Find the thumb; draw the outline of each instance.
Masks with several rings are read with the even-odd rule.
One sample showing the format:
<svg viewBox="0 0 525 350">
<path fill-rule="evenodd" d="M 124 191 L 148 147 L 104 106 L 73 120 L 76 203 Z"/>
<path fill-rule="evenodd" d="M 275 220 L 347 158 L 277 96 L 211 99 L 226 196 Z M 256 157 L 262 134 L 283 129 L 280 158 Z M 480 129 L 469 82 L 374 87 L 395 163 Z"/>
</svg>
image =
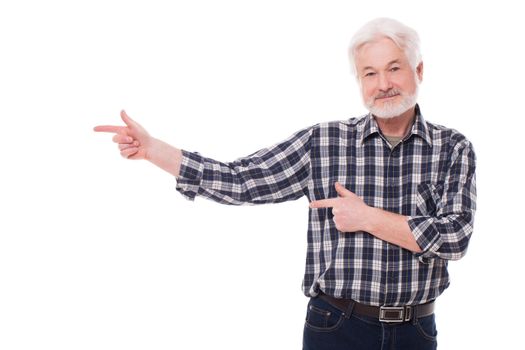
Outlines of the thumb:
<svg viewBox="0 0 525 350">
<path fill-rule="evenodd" d="M 335 183 L 335 188 L 340 197 L 348 197 L 352 192 L 348 190 L 342 185 L 338 182 Z"/>
<path fill-rule="evenodd" d="M 129 117 L 125 111 L 126 110 L 122 110 L 120 114 L 122 119 L 124 122 L 128 127 L 135 126 L 136 126 L 136 122 Z"/>
</svg>

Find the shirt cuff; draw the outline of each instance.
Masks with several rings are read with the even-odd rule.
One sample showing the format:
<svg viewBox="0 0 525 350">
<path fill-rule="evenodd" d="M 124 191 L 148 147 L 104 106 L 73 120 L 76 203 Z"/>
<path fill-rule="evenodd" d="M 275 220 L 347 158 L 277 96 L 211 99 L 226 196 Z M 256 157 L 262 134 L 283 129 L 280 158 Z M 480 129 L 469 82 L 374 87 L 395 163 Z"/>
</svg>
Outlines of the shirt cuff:
<svg viewBox="0 0 525 350">
<path fill-rule="evenodd" d="M 189 200 L 194 200 L 199 191 L 203 175 L 204 167 L 204 159 L 199 153 L 182 150 L 182 159 L 179 174 L 176 178 L 177 183 L 176 188 L 183 196 Z"/>
<path fill-rule="evenodd" d="M 421 262 L 425 263 L 427 259 L 438 257 L 437 253 L 443 242 L 441 236 L 433 223 L 433 218 L 422 216 L 409 216 L 407 222 L 422 252 L 416 254 Z"/>
</svg>

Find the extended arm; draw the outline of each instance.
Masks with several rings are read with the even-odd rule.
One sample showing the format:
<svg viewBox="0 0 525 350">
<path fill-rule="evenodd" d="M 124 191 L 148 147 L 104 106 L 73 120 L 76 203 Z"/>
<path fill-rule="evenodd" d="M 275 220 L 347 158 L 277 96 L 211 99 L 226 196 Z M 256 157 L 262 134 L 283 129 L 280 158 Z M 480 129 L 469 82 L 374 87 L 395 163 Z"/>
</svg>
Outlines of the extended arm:
<svg viewBox="0 0 525 350">
<path fill-rule="evenodd" d="M 237 205 L 247 203 L 252 204 L 275 203 L 301 198 L 307 191 L 310 174 L 310 149 L 311 129 L 305 129 L 296 133 L 284 141 L 267 148 L 262 149 L 246 157 L 240 158 L 232 162 L 221 162 L 204 157 L 197 153 L 182 151 L 183 158 L 177 183 L 177 190 L 190 200 L 199 195 L 220 203 Z"/>
<path fill-rule="evenodd" d="M 251 155 L 232 162 L 226 163 L 203 157 L 199 154 L 178 149 L 160 140 L 151 137 L 146 130 L 122 111 L 121 116 L 126 126 L 97 126 L 94 130 L 98 132 L 107 132 L 116 133 L 112 140 L 118 144 L 122 156 L 129 159 L 145 159 L 177 177 L 177 190 L 189 199 L 194 199 L 196 195 L 201 195 L 209 199 L 225 204 L 245 204 L 274 203 L 296 199 L 304 195 L 310 171 L 310 153 L 309 155 L 311 129 L 301 130 L 286 140 L 271 147 L 263 149 Z"/>
</svg>

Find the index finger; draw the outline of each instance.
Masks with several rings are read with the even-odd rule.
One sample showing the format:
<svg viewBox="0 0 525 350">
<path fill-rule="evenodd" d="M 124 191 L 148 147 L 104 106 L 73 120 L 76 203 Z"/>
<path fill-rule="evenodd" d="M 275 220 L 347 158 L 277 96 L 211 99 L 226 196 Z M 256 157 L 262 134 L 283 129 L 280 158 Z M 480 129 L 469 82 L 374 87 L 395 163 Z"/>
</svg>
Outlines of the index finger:
<svg viewBox="0 0 525 350">
<path fill-rule="evenodd" d="M 104 125 L 100 125 L 102 126 L 98 126 L 94 127 L 94 131 L 97 132 L 104 132 L 119 133 L 119 132 L 124 130 L 126 127 L 120 126 Z"/>
<path fill-rule="evenodd" d="M 310 208 L 329 208 L 333 207 L 338 199 L 339 198 L 332 198 L 328 199 L 324 199 L 310 202 Z"/>
</svg>

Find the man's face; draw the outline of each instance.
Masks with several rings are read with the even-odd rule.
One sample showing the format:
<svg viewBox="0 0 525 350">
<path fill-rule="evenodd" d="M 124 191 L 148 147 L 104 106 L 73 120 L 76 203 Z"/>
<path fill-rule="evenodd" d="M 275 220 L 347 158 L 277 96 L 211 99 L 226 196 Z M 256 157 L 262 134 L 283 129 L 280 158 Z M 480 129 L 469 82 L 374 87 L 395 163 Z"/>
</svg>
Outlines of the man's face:
<svg viewBox="0 0 525 350">
<path fill-rule="evenodd" d="M 423 67 L 421 62 L 416 69 L 416 72 L 412 69 L 404 52 L 391 39 L 383 38 L 376 41 L 363 45 L 358 51 L 355 58 L 356 67 L 363 100 L 365 105 L 373 115 L 382 118 L 392 118 L 400 115 L 415 105 L 417 99 L 418 85 L 422 78 Z"/>
</svg>

